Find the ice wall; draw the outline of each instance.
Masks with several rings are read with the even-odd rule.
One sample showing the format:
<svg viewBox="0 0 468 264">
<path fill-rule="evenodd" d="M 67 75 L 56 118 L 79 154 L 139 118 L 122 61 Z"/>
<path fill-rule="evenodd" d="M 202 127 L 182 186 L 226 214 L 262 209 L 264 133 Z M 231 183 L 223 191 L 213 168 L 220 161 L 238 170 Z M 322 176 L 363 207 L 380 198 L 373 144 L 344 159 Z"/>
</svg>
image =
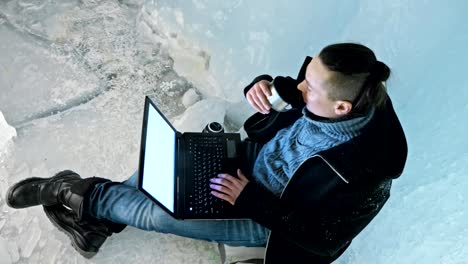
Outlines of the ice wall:
<svg viewBox="0 0 468 264">
<path fill-rule="evenodd" d="M 106 241 L 98 255 L 91 259 L 84 259 L 70 244 L 70 239 L 51 224 L 40 206 L 21 210 L 11 209 L 6 202 L 6 193 L 8 188 L 20 180 L 31 177 L 47 177 L 65 169 L 71 169 L 84 177 L 99 176 L 118 181 L 124 180 L 133 174 L 138 164 L 142 114 L 145 95 L 151 96 L 169 119 L 175 123 L 183 117 L 182 113 L 198 116 L 197 111 L 213 110 L 210 120 L 223 122 L 224 101 L 214 98 L 208 99 L 200 97 L 198 90 L 173 70 L 173 60 L 164 48 L 139 26 L 145 27 L 138 18 L 141 8 L 142 0 L 89 0 L 37 1 L 9 0 L 0 2 L 0 263 L 192 263 L 194 259 L 199 263 L 221 263 L 217 244 L 152 232 L 146 232 L 129 227 L 119 234 L 115 234 Z M 193 129 L 200 132 L 206 123 L 206 119 L 197 122 L 178 122 L 176 127 L 181 130 Z"/>
<path fill-rule="evenodd" d="M 315 0 L 288 1 L 284 0 L 271 1 L 161 0 L 146 0 L 143 12 L 151 22 L 159 25 L 160 35 L 173 42 L 190 43 L 205 60 L 196 59 L 183 61 L 175 59 L 176 69 L 179 62 L 179 73 L 198 83 L 204 83 L 197 71 L 202 68 L 209 73 L 205 84 L 223 87 L 226 95 L 236 101 L 242 99 L 241 89 L 256 75 L 264 73 L 287 75 L 295 75 L 305 55 L 314 55 L 326 44 L 348 41 L 362 43 L 373 49 L 379 58 L 391 67 L 392 75 L 387 84 L 396 109 L 406 133 L 409 146 L 409 155 L 406 169 L 402 177 L 394 183 L 391 199 L 381 213 L 355 241 L 349 250 L 340 258 L 339 263 L 462 263 L 468 260 L 468 237 L 467 188 L 468 139 L 467 135 L 468 92 L 464 66 L 468 58 L 465 48 L 468 42 L 468 25 L 465 18 L 468 7 L 467 1 L 408 1 L 394 0 L 382 1 L 365 0 L 361 1 Z M 238 109 L 246 110 L 243 104 Z"/>
</svg>

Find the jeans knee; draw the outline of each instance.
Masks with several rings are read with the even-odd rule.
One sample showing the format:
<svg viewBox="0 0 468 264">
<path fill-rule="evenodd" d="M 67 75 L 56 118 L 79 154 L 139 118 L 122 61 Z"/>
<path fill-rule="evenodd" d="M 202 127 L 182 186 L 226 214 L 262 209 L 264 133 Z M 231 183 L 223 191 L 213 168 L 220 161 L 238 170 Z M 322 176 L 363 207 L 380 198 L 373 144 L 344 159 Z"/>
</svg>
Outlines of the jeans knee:
<svg viewBox="0 0 468 264">
<path fill-rule="evenodd" d="M 124 184 L 128 186 L 131 186 L 136 188 L 138 185 L 138 171 L 139 170 L 135 171 L 133 175 L 131 176 L 126 180 L 122 182 Z"/>
<path fill-rule="evenodd" d="M 151 208 L 147 210 L 143 213 L 138 216 L 136 220 L 139 229 L 143 229 L 147 231 L 154 231 L 160 233 L 170 233 L 169 219 L 166 218 L 172 218 L 168 214 L 156 205 L 151 205 Z"/>
</svg>

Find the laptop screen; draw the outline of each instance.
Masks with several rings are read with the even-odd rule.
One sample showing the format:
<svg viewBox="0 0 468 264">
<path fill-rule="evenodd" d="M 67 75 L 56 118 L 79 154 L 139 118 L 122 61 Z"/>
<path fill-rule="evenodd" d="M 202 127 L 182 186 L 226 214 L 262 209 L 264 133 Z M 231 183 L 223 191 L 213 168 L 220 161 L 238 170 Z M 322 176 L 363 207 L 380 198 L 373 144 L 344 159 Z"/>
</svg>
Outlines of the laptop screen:
<svg viewBox="0 0 468 264">
<path fill-rule="evenodd" d="M 174 130 L 160 113 L 155 108 L 149 101 L 148 97 L 146 107 L 148 107 L 147 111 L 145 146 L 145 151 L 143 163 L 142 188 L 160 203 L 174 214 L 175 208 L 175 174 L 176 134 Z"/>
</svg>

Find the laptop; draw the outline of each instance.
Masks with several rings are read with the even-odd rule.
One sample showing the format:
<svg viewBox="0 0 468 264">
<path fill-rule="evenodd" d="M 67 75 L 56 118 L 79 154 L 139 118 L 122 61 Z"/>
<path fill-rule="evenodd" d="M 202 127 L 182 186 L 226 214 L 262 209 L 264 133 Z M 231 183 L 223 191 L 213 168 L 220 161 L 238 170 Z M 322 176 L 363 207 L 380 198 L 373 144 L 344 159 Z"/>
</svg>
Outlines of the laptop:
<svg viewBox="0 0 468 264">
<path fill-rule="evenodd" d="M 138 189 L 175 219 L 228 219 L 245 218 L 229 203 L 212 195 L 209 185 L 210 179 L 215 177 L 219 173 L 228 173 L 234 176 L 239 165 L 241 141 L 239 133 L 194 133 L 190 132 L 182 133 L 177 131 L 147 95 L 145 101 L 140 151 Z"/>
</svg>

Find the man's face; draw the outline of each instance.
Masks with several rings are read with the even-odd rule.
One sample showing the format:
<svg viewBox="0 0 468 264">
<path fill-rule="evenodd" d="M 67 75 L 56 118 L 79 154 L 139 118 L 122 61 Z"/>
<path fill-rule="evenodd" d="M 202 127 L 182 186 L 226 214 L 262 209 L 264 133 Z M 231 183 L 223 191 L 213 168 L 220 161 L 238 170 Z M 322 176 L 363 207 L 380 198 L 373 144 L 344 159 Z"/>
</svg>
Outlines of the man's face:
<svg viewBox="0 0 468 264">
<path fill-rule="evenodd" d="M 307 108 L 310 112 L 318 116 L 329 118 L 335 118 L 340 116 L 335 112 L 336 102 L 330 100 L 327 95 L 327 89 L 330 89 L 330 80 L 333 74 L 330 70 L 326 69 L 319 57 L 316 55 L 307 67 L 305 80 L 300 83 L 297 87 L 302 93 L 303 98 Z"/>
</svg>

